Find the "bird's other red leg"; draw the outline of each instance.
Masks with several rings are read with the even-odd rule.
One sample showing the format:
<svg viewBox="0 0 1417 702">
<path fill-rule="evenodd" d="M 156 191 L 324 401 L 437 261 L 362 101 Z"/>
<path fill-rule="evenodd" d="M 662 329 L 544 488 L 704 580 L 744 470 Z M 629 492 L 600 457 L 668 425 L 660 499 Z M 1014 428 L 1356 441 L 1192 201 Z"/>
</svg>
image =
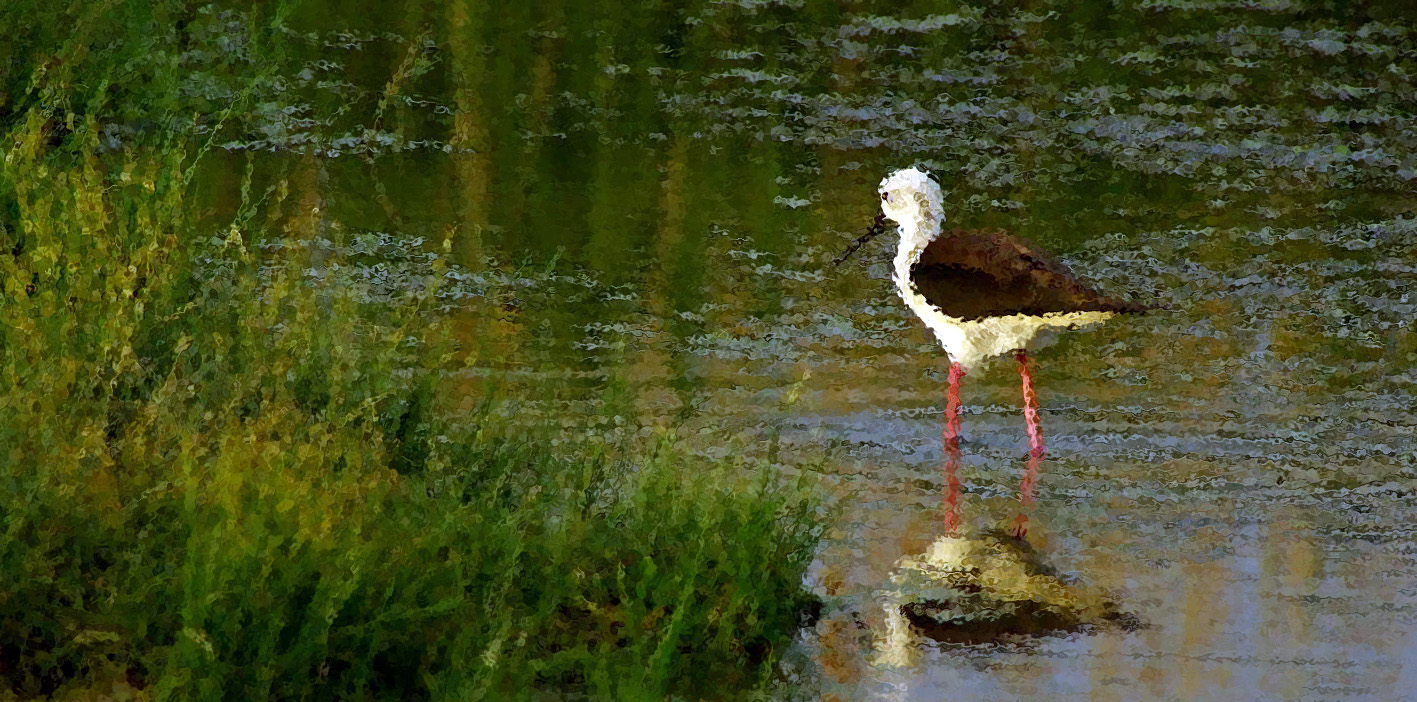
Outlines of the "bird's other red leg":
<svg viewBox="0 0 1417 702">
<path fill-rule="evenodd" d="M 1034 493 L 1040 467 L 1046 452 L 1046 447 L 1040 427 L 1037 398 L 1028 364 L 1027 353 L 1023 350 L 1019 350 L 1016 355 L 1022 385 L 1023 405 L 1030 447 L 1029 457 L 1020 485 L 1020 495 L 1021 511 L 1013 523 L 1011 531 L 1015 537 L 1021 538 L 1026 535 L 1028 528 L 1028 514 L 1034 502 Z"/>
<path fill-rule="evenodd" d="M 954 534 L 961 522 L 959 506 L 961 485 L 958 475 L 961 453 L 959 446 L 960 424 L 958 414 L 960 403 L 960 381 L 966 372 L 963 366 L 957 362 L 952 362 L 949 371 L 944 420 L 942 435 L 944 447 L 944 457 L 943 472 L 947 490 L 944 506 L 944 525 L 947 534 Z"/>
</svg>

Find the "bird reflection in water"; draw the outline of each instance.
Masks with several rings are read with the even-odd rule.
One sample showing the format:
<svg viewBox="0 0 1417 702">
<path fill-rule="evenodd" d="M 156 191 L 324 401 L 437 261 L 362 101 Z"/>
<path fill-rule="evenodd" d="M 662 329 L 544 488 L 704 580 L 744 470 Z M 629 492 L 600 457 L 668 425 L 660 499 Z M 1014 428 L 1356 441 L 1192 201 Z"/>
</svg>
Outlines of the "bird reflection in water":
<svg viewBox="0 0 1417 702">
<path fill-rule="evenodd" d="M 1020 643 L 1034 637 L 1082 631 L 1111 626 L 1129 630 L 1140 627 L 1140 621 L 1123 611 L 1107 593 L 1064 576 L 1046 563 L 1041 553 L 1027 542 L 1001 530 L 941 536 L 921 553 L 900 558 L 889 578 L 889 583 L 874 595 L 884 614 L 884 625 L 876 641 L 876 664 L 895 667 L 913 665 L 920 653 L 921 637 L 948 644 Z"/>
</svg>

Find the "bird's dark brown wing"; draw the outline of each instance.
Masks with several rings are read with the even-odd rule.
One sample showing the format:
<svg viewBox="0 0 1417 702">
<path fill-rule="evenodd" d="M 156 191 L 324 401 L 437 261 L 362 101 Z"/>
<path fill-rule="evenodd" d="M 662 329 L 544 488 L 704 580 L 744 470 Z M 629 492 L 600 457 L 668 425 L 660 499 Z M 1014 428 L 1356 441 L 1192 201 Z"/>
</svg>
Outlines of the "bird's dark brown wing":
<svg viewBox="0 0 1417 702">
<path fill-rule="evenodd" d="M 1104 311 L 1113 312 L 1142 312 L 1146 306 L 1109 297 L 1084 285 L 1063 265 L 1046 257 L 1028 242 L 1008 235 L 1002 230 L 957 230 L 944 232 L 924 250 L 911 271 L 912 280 L 923 297 L 946 315 L 967 321 L 1016 314 L 1038 315 L 1060 312 Z"/>
</svg>

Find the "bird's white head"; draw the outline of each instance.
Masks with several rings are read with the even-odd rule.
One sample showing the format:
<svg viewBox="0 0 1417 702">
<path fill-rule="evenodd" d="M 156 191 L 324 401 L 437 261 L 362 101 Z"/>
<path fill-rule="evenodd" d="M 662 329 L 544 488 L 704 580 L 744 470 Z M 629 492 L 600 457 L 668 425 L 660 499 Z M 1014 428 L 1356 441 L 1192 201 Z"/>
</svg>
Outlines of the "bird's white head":
<svg viewBox="0 0 1417 702">
<path fill-rule="evenodd" d="M 924 172 L 915 168 L 908 168 L 895 171 L 883 179 L 878 189 L 881 197 L 882 213 L 900 226 L 903 246 L 914 248 L 922 248 L 937 237 L 944 219 L 942 190 L 939 185 Z"/>
</svg>

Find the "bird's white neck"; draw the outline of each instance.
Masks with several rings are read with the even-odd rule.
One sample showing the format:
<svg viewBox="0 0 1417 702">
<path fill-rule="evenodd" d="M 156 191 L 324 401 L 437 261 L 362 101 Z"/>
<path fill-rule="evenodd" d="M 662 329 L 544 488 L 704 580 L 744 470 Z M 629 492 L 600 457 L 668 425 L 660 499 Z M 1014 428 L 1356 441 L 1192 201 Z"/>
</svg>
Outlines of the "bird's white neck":
<svg viewBox="0 0 1417 702">
<path fill-rule="evenodd" d="M 914 307 L 911 297 L 919 297 L 910 281 L 910 273 L 911 269 L 929 243 L 939 236 L 942 217 L 938 205 L 934 207 L 922 207 L 897 220 L 900 237 L 899 247 L 894 262 L 894 281 L 901 296 L 906 303 Z M 919 301 L 924 304 L 923 297 Z"/>
<path fill-rule="evenodd" d="M 911 272 L 924 250 L 940 233 L 940 218 L 930 216 L 927 211 L 923 216 L 907 216 L 899 219 L 900 242 L 893 266 L 893 281 L 902 300 L 926 325 L 940 342 L 952 360 L 957 361 L 969 366 L 981 359 L 969 346 L 959 320 L 945 316 L 922 296 L 912 281 Z"/>
<path fill-rule="evenodd" d="M 911 281 L 911 269 L 918 260 L 924 250 L 940 233 L 940 216 L 928 208 L 918 208 L 912 213 L 897 219 L 900 237 L 898 249 L 894 261 L 893 279 L 898 291 L 904 302 L 920 315 L 922 310 L 921 305 L 929 307 L 928 303 L 919 294 Z"/>
</svg>

